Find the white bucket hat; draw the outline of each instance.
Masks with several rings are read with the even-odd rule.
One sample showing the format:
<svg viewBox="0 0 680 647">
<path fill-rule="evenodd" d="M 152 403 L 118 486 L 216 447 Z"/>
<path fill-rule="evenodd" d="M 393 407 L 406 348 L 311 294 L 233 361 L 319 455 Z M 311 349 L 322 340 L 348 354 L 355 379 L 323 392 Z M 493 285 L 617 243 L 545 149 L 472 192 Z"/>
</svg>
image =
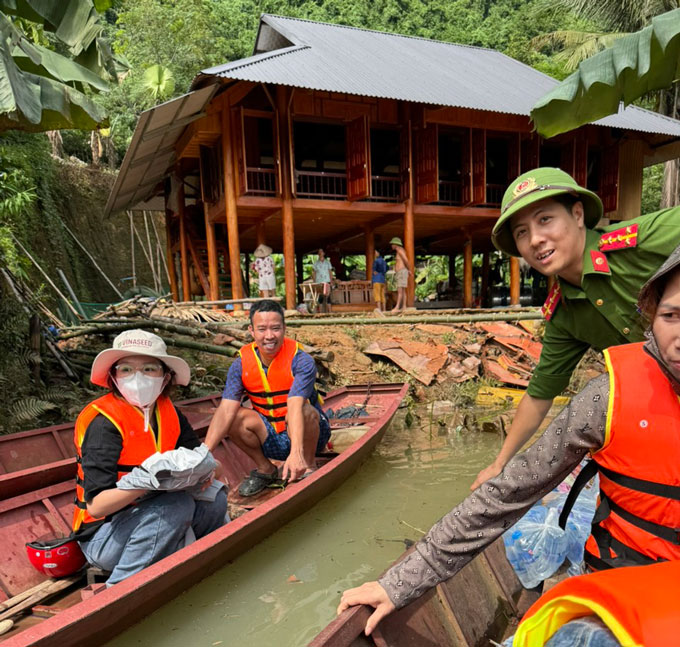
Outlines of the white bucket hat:
<svg viewBox="0 0 680 647">
<path fill-rule="evenodd" d="M 174 372 L 173 383 L 180 385 L 188 385 L 190 378 L 190 368 L 186 361 L 178 357 L 167 354 L 167 347 L 164 341 L 157 335 L 140 329 L 133 329 L 121 333 L 114 339 L 112 348 L 100 352 L 96 357 L 91 368 L 91 383 L 108 388 L 108 376 L 111 368 L 119 359 L 131 355 L 147 356 L 161 360 L 166 366 Z"/>
<path fill-rule="evenodd" d="M 254 256 L 257 258 L 262 258 L 268 256 L 273 252 L 272 248 L 264 244 L 260 244 L 254 251 Z"/>
</svg>

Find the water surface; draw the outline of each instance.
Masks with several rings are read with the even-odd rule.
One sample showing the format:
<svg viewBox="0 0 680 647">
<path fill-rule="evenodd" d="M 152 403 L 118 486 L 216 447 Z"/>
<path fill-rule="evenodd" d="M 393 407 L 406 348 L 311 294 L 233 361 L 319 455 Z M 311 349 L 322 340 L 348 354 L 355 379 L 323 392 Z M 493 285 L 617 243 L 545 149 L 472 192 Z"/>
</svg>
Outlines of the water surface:
<svg viewBox="0 0 680 647">
<path fill-rule="evenodd" d="M 373 455 L 334 493 L 243 555 L 110 642 L 109 646 L 160 645 L 164 647 L 259 646 L 296 647 L 307 644 L 334 616 L 341 592 L 347 588 L 377 577 L 404 551 L 408 542 L 417 540 L 439 518 L 465 496 L 479 469 L 489 463 L 500 447 L 500 436 L 496 434 L 456 432 L 452 424 L 448 429 L 430 421 L 424 411 L 424 427 L 406 429 L 400 412 Z"/>
</svg>

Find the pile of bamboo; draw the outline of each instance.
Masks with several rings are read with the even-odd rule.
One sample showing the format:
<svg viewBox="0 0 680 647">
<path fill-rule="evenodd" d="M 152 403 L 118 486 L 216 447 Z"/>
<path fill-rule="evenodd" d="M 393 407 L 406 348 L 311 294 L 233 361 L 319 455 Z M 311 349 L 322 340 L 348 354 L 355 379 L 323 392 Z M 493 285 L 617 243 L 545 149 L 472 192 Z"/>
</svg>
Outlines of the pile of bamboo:
<svg viewBox="0 0 680 647">
<path fill-rule="evenodd" d="M 252 340 L 249 332 L 236 324 L 220 322 L 198 322 L 191 320 L 179 320 L 175 318 L 162 316 L 134 317 L 110 317 L 106 319 L 98 319 L 87 320 L 76 326 L 63 329 L 59 337 L 60 345 L 69 356 L 69 360 L 79 372 L 89 372 L 93 358 L 98 352 L 84 347 L 80 344 L 74 347 L 70 340 L 96 339 L 108 343 L 114 336 L 126 330 L 137 329 L 149 330 L 159 335 L 169 347 L 177 347 L 220 356 L 235 357 L 240 349 Z M 327 381 L 331 380 L 332 376 L 329 364 L 334 360 L 333 352 L 304 346 L 304 350 L 310 353 L 317 363 L 320 376 Z"/>
</svg>

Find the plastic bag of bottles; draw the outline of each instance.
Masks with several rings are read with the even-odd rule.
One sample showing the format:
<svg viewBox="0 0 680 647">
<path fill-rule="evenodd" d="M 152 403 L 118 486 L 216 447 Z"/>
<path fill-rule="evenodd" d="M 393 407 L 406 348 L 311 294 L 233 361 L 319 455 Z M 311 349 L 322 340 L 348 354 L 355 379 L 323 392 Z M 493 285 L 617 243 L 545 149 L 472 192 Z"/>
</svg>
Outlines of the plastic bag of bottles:
<svg viewBox="0 0 680 647">
<path fill-rule="evenodd" d="M 599 490 L 597 475 L 583 488 L 575 502 L 564 530 L 559 527 L 559 516 L 575 478 L 585 464 L 584 460 L 565 481 L 539 501 L 512 527 L 503 536 L 507 556 L 518 577 L 525 588 L 533 588 L 558 570 L 566 558 L 571 565 L 568 571 L 570 575 L 581 574 L 585 542 L 590 534 L 592 518 L 595 512 Z"/>
</svg>

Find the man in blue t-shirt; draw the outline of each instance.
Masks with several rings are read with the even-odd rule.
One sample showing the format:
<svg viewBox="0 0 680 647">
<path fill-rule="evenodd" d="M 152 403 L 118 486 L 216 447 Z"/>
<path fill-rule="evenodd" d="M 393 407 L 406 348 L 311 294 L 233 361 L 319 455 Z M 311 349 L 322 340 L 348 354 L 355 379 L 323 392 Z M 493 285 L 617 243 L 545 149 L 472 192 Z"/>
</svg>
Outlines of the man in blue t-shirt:
<svg viewBox="0 0 680 647">
<path fill-rule="evenodd" d="M 315 388 L 316 370 L 314 359 L 307 353 L 299 349 L 296 342 L 285 337 L 284 311 L 276 301 L 264 300 L 255 304 L 250 311 L 250 332 L 255 342 L 242 348 L 237 359 L 230 365 L 222 398 L 208 429 L 205 443 L 212 451 L 226 435 L 255 462 L 256 468 L 240 485 L 239 492 L 242 496 L 252 496 L 278 480 L 278 469 L 269 459 L 284 461 L 281 477 L 293 481 L 301 478 L 315 469 L 315 455 L 323 450 L 330 437 L 330 425 Z M 247 394 L 251 402 L 253 409 L 242 406 L 242 398 Z"/>
<path fill-rule="evenodd" d="M 386 284 L 387 263 L 376 248 L 372 272 L 373 294 L 373 298 L 376 303 L 377 310 L 381 312 L 386 309 L 386 294 L 385 292 Z"/>
</svg>

